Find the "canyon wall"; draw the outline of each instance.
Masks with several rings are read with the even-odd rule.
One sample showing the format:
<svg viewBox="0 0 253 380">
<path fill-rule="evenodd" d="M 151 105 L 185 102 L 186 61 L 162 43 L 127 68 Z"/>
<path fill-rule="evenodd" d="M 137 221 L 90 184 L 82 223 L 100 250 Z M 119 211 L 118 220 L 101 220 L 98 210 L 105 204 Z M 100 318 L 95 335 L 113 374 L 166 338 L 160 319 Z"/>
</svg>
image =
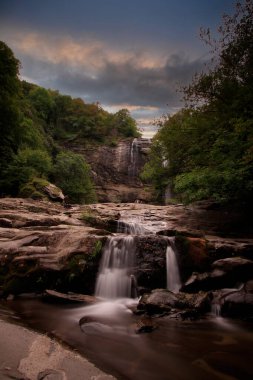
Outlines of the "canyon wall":
<svg viewBox="0 0 253 380">
<path fill-rule="evenodd" d="M 66 147 L 71 150 L 84 156 L 87 162 L 90 164 L 92 176 L 94 181 L 99 202 L 137 202 L 135 201 L 147 202 L 151 200 L 151 189 L 140 180 L 139 176 L 142 169 L 147 160 L 147 154 L 149 150 L 150 140 L 142 138 L 130 138 L 119 141 L 116 145 L 111 145 L 81 146 L 76 143 L 69 143 Z"/>
</svg>

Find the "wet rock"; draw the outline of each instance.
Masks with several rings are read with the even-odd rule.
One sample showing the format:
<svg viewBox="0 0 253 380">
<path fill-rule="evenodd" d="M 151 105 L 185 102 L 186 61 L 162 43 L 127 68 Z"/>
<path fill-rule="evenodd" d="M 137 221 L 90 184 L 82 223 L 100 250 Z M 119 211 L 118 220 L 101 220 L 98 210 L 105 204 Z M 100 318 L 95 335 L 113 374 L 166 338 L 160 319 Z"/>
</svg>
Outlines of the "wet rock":
<svg viewBox="0 0 253 380">
<path fill-rule="evenodd" d="M 234 317 L 248 319 L 253 320 L 253 281 L 248 281 L 245 285 L 241 290 L 237 291 L 231 292 L 223 297 L 220 301 L 221 305 L 221 315 L 228 317 Z"/>
<path fill-rule="evenodd" d="M 211 261 L 213 262 L 217 260 L 232 257 L 238 256 L 250 259 L 253 259 L 253 244 L 251 239 L 239 239 L 223 238 L 215 236 L 208 236 L 208 253 Z"/>
<path fill-rule="evenodd" d="M 188 310 L 184 310 L 177 313 L 176 317 L 177 319 L 179 318 L 184 321 L 185 320 L 189 320 L 193 321 L 199 319 L 201 315 L 200 314 L 198 310 L 192 309 L 186 309 Z"/>
<path fill-rule="evenodd" d="M 137 321 L 135 329 L 136 334 L 145 333 L 149 333 L 153 331 L 159 327 L 157 325 L 152 318 L 147 316 L 143 316 Z"/>
<path fill-rule="evenodd" d="M 204 235 L 202 231 L 187 229 L 182 229 L 178 228 L 176 229 L 167 229 L 159 231 L 156 234 L 170 237 L 178 235 L 186 237 L 199 238 L 203 238 Z"/>
<path fill-rule="evenodd" d="M 95 296 L 86 295 L 82 294 L 68 293 L 67 294 L 59 292 L 52 290 L 46 290 L 45 293 L 46 296 L 59 300 L 61 300 L 67 302 L 82 303 L 89 304 L 93 304 L 99 301 L 98 300 Z"/>
<path fill-rule="evenodd" d="M 154 235 L 158 231 L 163 230 L 176 235 L 176 245 L 178 250 L 180 266 L 184 274 L 200 271 L 187 281 L 182 289 L 189 293 L 233 287 L 238 282 L 252 279 L 252 267 L 253 241 L 249 239 L 209 236 L 205 238 L 196 236 L 184 236 L 188 231 L 201 231 L 201 224 L 197 227 L 198 212 L 192 213 L 192 207 L 185 207 L 181 205 L 157 206 L 149 204 L 134 203 L 130 204 L 98 204 L 82 206 L 73 206 L 69 212 L 61 204 L 25 199 L 16 199 L 0 198 L 0 218 L 9 220 L 13 226 L 0 228 L 0 258 L 1 268 L 0 285 L 4 292 L 4 297 L 21 292 L 43 291 L 49 288 L 65 293 L 72 291 L 76 293 L 83 291 L 88 294 L 92 293 L 101 256 L 101 250 L 107 237 L 111 233 L 104 227 L 104 221 L 114 232 L 119 219 L 127 224 L 130 220 L 139 220 L 149 227 L 152 234 L 136 236 L 137 248 L 137 260 L 135 272 L 138 282 L 139 295 L 156 288 L 166 288 L 166 250 L 168 243 L 166 236 Z M 81 217 L 85 211 L 88 215 L 90 210 L 103 223 L 95 228 L 85 224 Z M 228 255 L 236 260 L 215 263 L 217 258 L 227 259 Z M 181 238 L 182 248 L 178 243 Z M 241 261 L 247 258 L 249 262 Z"/>
<path fill-rule="evenodd" d="M 10 219 L 6 218 L 0 218 L 0 227 L 4 227 L 5 229 L 5 227 L 10 228 L 12 227 L 12 221 Z"/>
<path fill-rule="evenodd" d="M 211 307 L 212 298 L 212 294 L 208 292 L 199 291 L 201 292 L 191 294 L 183 293 L 181 292 L 177 294 L 178 301 L 178 307 L 183 308 L 189 309 L 193 309 L 198 313 L 202 313 L 202 314 L 210 311 Z"/>
<path fill-rule="evenodd" d="M 147 313 L 150 315 L 156 315 L 160 316 L 168 314 L 172 318 L 190 319 L 194 319 L 198 318 L 205 313 L 210 311 L 211 307 L 212 295 L 209 293 L 204 292 L 200 292 L 195 294 L 179 293 L 175 294 L 165 289 L 156 289 L 151 292 L 151 294 L 146 294 L 142 296 L 136 309 Z"/>
<path fill-rule="evenodd" d="M 244 286 L 245 292 L 252 294 L 253 294 L 253 280 L 251 280 L 247 282 Z"/>
<path fill-rule="evenodd" d="M 87 335 L 92 334 L 95 332 L 97 332 L 105 333 L 103 332 L 112 333 L 114 332 L 114 327 L 109 324 L 108 325 L 108 320 L 102 315 L 103 316 L 94 315 L 96 316 L 88 315 L 90 316 L 85 316 L 80 319 L 79 321 L 79 325 L 82 332 Z"/>
<path fill-rule="evenodd" d="M 138 236 L 136 240 L 137 241 L 136 264 L 136 272 L 135 274 L 137 279 L 138 287 L 148 289 L 150 290 L 156 288 L 164 288 L 166 285 L 166 251 L 168 242 L 165 238 L 153 235 L 147 235 L 142 236 Z"/>
<path fill-rule="evenodd" d="M 46 369 L 38 374 L 37 379 L 38 380 L 65 380 L 66 378 L 66 376 L 63 371 L 51 369 Z"/>
<path fill-rule="evenodd" d="M 234 271 L 238 272 L 239 271 L 246 275 L 248 273 L 252 272 L 253 268 L 253 261 L 240 257 L 229 257 L 231 258 L 221 259 L 214 262 L 213 261 L 212 268 L 221 270 L 226 273 Z"/>
<path fill-rule="evenodd" d="M 215 270 L 210 273 L 204 272 L 206 273 L 193 273 L 191 276 L 180 289 L 183 292 L 194 293 L 198 292 L 202 290 L 207 291 L 214 289 L 218 289 L 224 287 L 226 284 L 226 277 L 227 279 L 226 273 L 220 270 Z"/>
<path fill-rule="evenodd" d="M 201 290 L 205 290 L 205 291 L 224 288 L 233 288 L 239 282 L 243 282 L 252 278 L 253 278 L 253 261 L 249 260 L 239 257 L 233 257 L 215 261 L 212 265 L 213 270 L 211 272 L 201 273 L 193 273 L 186 283 L 182 286 L 181 290 L 185 292 L 196 292 Z"/>
<path fill-rule="evenodd" d="M 149 294 L 144 294 L 141 298 L 138 305 L 138 309 L 141 310 L 145 310 L 150 314 L 154 314 L 162 312 L 168 312 L 173 308 L 174 308 L 178 306 L 178 300 L 177 296 L 173 293 L 165 289 L 155 289 Z"/>
</svg>

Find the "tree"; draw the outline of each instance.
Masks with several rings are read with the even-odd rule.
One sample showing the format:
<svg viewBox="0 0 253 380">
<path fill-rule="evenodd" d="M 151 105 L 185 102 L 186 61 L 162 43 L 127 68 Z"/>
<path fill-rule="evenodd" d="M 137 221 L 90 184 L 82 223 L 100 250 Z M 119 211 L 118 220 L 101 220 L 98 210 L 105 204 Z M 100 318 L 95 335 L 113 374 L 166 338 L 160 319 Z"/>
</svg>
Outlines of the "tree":
<svg viewBox="0 0 253 380">
<path fill-rule="evenodd" d="M 157 135 L 155 144 L 159 143 L 161 154 L 169 163 L 167 171 L 167 182 L 171 183 L 178 196 L 183 200 L 187 202 L 208 198 L 220 201 L 237 200 L 251 201 L 253 193 L 253 65 L 253 1 L 246 0 L 243 4 L 237 2 L 235 14 L 231 16 L 225 15 L 219 30 L 219 39 L 212 38 L 209 28 L 201 31 L 202 38 L 212 48 L 213 59 L 208 71 L 196 75 L 190 85 L 184 89 L 187 103 L 185 108 L 173 116 L 165 118 Z M 157 187 L 157 169 L 151 180 Z M 164 182 L 164 171 L 160 178 L 161 187 Z M 154 167 L 158 164 L 153 160 L 148 164 Z"/>
<path fill-rule="evenodd" d="M 136 121 L 131 117 L 130 112 L 126 109 L 120 109 L 114 116 L 114 124 L 117 129 L 119 133 L 126 137 L 139 137 L 140 135 L 138 131 L 137 130 Z"/>
<path fill-rule="evenodd" d="M 84 158 L 80 155 L 69 152 L 61 152 L 56 158 L 56 160 L 53 171 L 53 179 L 57 186 L 58 186 L 63 190 L 64 194 L 68 196 L 71 202 L 82 203 L 90 203 L 95 201 L 95 194 L 93 185 L 90 176 L 90 170 L 89 165 L 85 162 Z"/>
<path fill-rule="evenodd" d="M 43 150 L 37 149 L 32 149 L 26 148 L 19 151 L 13 158 L 9 165 L 5 168 L 4 177 L 4 181 L 5 187 L 8 191 L 9 194 L 16 196 L 19 192 L 22 186 L 30 181 L 34 178 L 47 178 L 48 175 L 52 168 L 51 158 L 47 152 Z"/>
<path fill-rule="evenodd" d="M 20 130 L 19 126 L 20 114 L 18 106 L 18 98 L 20 87 L 18 78 L 19 70 L 19 61 L 14 56 L 11 50 L 4 42 L 0 41 L 0 133 L 1 137 L 0 148 L 0 178 L 2 178 L 7 162 L 10 161 L 13 155 L 18 149 L 20 134 Z"/>
<path fill-rule="evenodd" d="M 219 28 L 219 38 L 213 38 L 210 29 L 201 29 L 201 39 L 211 48 L 211 52 L 213 56 L 211 65 L 208 72 L 203 72 L 195 76 L 192 84 L 185 88 L 185 99 L 192 105 L 198 105 L 202 106 L 203 102 L 213 109 L 220 111 L 231 117 L 231 112 L 235 118 L 238 116 L 252 117 L 253 113 L 252 104 L 253 95 L 252 91 L 253 83 L 253 4 L 252 0 L 246 0 L 242 3 L 236 2 L 236 9 L 234 15 L 224 15 L 223 20 Z"/>
</svg>

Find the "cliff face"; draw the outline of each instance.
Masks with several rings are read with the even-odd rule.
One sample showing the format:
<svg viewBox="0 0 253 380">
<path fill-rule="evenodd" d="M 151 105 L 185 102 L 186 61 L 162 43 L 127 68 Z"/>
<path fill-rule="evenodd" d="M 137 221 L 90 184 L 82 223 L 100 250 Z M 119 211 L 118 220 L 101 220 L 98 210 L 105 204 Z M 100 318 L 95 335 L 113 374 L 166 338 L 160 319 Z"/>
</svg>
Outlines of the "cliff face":
<svg viewBox="0 0 253 380">
<path fill-rule="evenodd" d="M 75 152 L 83 155 L 91 167 L 93 177 L 96 187 L 99 202 L 134 202 L 138 200 L 146 202 L 151 200 L 150 192 L 147 188 L 140 180 L 139 175 L 147 159 L 147 155 L 149 148 L 150 140 L 142 138 L 136 139 L 128 139 L 122 140 L 115 146 L 109 146 L 105 145 L 88 147 L 83 147 L 74 143 L 68 144 L 67 148 Z"/>
</svg>

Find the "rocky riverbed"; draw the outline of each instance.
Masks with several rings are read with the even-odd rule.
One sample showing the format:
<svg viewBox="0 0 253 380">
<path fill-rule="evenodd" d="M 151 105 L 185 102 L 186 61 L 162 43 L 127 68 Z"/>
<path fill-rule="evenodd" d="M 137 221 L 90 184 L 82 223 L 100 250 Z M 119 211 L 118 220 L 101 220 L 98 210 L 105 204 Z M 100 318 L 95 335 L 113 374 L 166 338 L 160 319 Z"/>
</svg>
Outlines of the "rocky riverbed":
<svg viewBox="0 0 253 380">
<path fill-rule="evenodd" d="M 51 380 L 81 380 L 85 379 L 98 380 L 112 380 L 116 378 L 103 372 L 97 368 L 86 359 L 74 352 L 62 346 L 57 342 L 46 335 L 39 334 L 21 326 L 12 324 L 5 321 L 0 320 L 0 324 L 1 342 L 5 343 L 0 345 L 0 378 L 3 380 L 13 379 L 20 380 L 40 380 L 44 379 Z"/>
<path fill-rule="evenodd" d="M 236 230 L 236 215 L 210 206 L 201 204 L 190 207 L 178 205 L 159 206 L 139 203 L 125 204 L 115 204 L 111 203 L 82 206 L 68 205 L 33 200 L 2 198 L 0 202 L 0 277 L 1 295 L 5 298 L 14 297 L 21 293 L 39 293 L 49 289 L 65 293 L 69 292 L 93 294 L 96 279 L 103 249 L 108 237 L 124 227 L 126 232 L 137 231 L 135 238 L 136 250 L 136 263 L 135 274 L 137 281 L 139 295 L 143 295 L 137 312 L 160 313 L 171 313 L 175 315 L 190 316 L 210 311 L 213 302 L 219 305 L 219 312 L 229 315 L 246 318 L 252 318 L 253 298 L 252 284 L 253 276 L 253 239 L 248 231 L 246 235 L 240 228 Z M 166 250 L 170 236 L 174 238 L 183 285 L 179 294 L 175 295 L 155 289 L 166 289 Z"/>
</svg>

